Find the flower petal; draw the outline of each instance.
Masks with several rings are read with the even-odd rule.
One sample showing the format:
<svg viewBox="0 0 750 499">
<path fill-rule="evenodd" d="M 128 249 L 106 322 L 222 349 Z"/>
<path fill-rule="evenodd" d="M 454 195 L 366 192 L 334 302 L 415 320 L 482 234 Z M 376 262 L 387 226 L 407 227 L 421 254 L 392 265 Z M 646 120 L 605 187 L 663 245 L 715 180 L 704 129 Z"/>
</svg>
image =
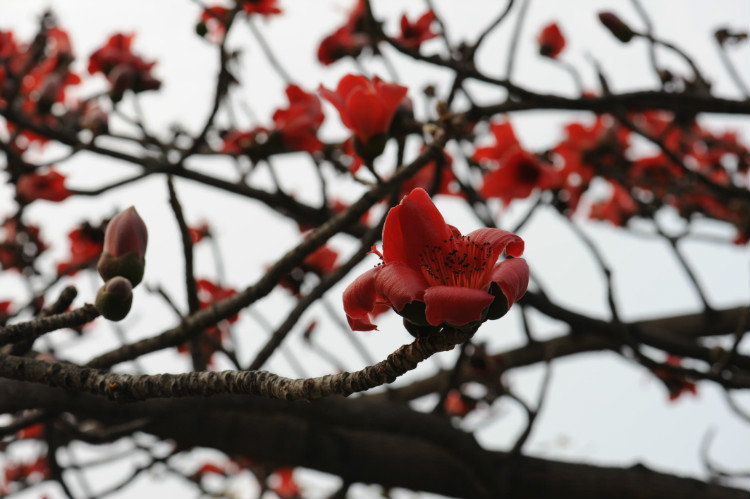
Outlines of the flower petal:
<svg viewBox="0 0 750 499">
<path fill-rule="evenodd" d="M 507 255 L 516 257 L 522 255 L 524 250 L 524 242 L 522 238 L 513 233 L 499 229 L 487 228 L 484 228 L 473 231 L 466 236 L 480 245 L 487 242 L 492 246 L 494 256 L 499 257 L 504 250 Z"/>
<path fill-rule="evenodd" d="M 424 189 L 419 188 L 414 190 L 403 199 L 399 205 L 391 209 L 385 223 L 383 233 L 383 258 L 386 263 L 397 261 L 405 263 L 414 269 L 419 269 L 421 264 L 419 257 L 426 247 L 437 245 L 443 245 L 445 240 L 451 236 L 452 232 Z"/>
<path fill-rule="evenodd" d="M 358 329 L 352 323 L 360 325 L 365 325 L 370 324 L 368 314 L 372 311 L 376 304 L 377 296 L 375 289 L 375 278 L 381 267 L 376 267 L 366 272 L 353 281 L 345 290 L 343 294 L 343 300 L 344 310 L 351 326 L 353 330 L 369 330 L 375 328 L 365 329 Z"/>
<path fill-rule="evenodd" d="M 375 291 L 389 302 L 396 310 L 400 312 L 406 304 L 415 301 L 423 301 L 425 291 L 427 284 L 421 272 L 406 265 L 400 262 L 393 262 L 378 268 L 379 272 L 375 278 Z"/>
<path fill-rule="evenodd" d="M 348 96 L 346 100 L 346 104 L 349 111 L 350 128 L 360 141 L 367 143 L 374 135 L 387 132 L 390 122 L 391 116 L 387 115 L 378 98 L 372 90 L 365 88 L 355 88 Z"/>
<path fill-rule="evenodd" d="M 508 307 L 519 300 L 525 293 L 527 289 L 529 281 L 529 268 L 525 259 L 519 258 L 513 258 L 502 262 L 492 271 L 492 281 L 498 284 L 508 301 Z"/>
<path fill-rule="evenodd" d="M 461 326 L 476 321 L 482 320 L 482 312 L 493 302 L 494 297 L 485 291 L 479 289 L 449 286 L 434 286 L 427 289 L 424 294 L 424 299 L 426 306 L 425 316 L 428 322 L 435 326 L 445 323 L 456 326 Z"/>
</svg>

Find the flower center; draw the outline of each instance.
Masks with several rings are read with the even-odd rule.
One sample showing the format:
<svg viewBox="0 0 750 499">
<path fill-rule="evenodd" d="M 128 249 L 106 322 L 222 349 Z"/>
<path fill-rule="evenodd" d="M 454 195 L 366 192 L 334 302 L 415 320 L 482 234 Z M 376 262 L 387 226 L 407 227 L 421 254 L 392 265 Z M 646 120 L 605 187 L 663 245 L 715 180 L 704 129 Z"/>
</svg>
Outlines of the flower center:
<svg viewBox="0 0 750 499">
<path fill-rule="evenodd" d="M 441 244 L 425 247 L 424 251 L 419 255 L 421 271 L 430 286 L 442 285 L 480 289 L 484 287 L 487 282 L 488 275 L 492 270 L 491 263 L 494 250 L 489 242 L 479 244 L 473 241 L 467 236 L 452 236 Z"/>
</svg>

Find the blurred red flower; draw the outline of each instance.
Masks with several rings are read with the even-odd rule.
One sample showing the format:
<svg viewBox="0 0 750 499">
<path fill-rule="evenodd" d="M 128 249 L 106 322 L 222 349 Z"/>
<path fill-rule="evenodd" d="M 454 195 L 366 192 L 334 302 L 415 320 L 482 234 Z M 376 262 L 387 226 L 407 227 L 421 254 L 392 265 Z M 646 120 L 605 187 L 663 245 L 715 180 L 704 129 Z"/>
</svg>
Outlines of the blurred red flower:
<svg viewBox="0 0 750 499">
<path fill-rule="evenodd" d="M 44 173 L 39 173 L 35 172 L 24 175 L 20 177 L 17 183 L 17 192 L 25 202 L 30 202 L 39 199 L 55 202 L 61 201 L 72 195 L 65 186 L 65 177 L 56 171 L 51 169 Z"/>
<path fill-rule="evenodd" d="M 551 23 L 543 28 L 537 38 L 537 41 L 539 45 L 539 53 L 544 56 L 556 59 L 563 49 L 566 43 L 557 23 Z"/>
<path fill-rule="evenodd" d="M 387 132 L 398 107 L 401 102 L 407 94 L 407 88 L 397 84 L 383 82 L 378 76 L 374 77 L 372 81 L 363 76 L 348 74 L 341 79 L 335 92 L 320 86 L 320 94 L 334 105 L 338 111 L 344 125 L 351 130 L 361 145 L 365 145 L 374 137 Z"/>
<path fill-rule="evenodd" d="M 431 31 L 432 24 L 435 20 L 435 13 L 431 10 L 429 10 L 413 23 L 408 20 L 405 14 L 401 17 L 401 32 L 400 36 L 396 37 L 395 41 L 408 48 L 415 49 L 419 48 L 424 41 L 437 37 L 439 35 Z"/>
</svg>

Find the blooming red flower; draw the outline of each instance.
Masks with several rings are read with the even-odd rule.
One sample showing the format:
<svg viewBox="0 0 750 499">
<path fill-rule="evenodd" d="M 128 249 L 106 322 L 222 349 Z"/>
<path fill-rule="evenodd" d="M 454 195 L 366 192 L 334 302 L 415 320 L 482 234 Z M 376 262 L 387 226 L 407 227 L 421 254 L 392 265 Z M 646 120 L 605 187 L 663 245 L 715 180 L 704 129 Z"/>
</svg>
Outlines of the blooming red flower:
<svg viewBox="0 0 750 499">
<path fill-rule="evenodd" d="M 356 0 L 356 4 L 350 12 L 346 23 L 334 32 L 323 39 L 318 49 L 318 58 L 321 63 L 325 65 L 329 65 L 347 56 L 356 57 L 360 54 L 363 49 L 372 43 L 369 35 L 364 25 L 365 6 L 363 0 Z"/>
<path fill-rule="evenodd" d="M 503 251 L 514 258 L 523 254 L 524 241 L 516 235 L 499 229 L 479 229 L 464 236 L 454 227 L 447 224 L 424 190 L 417 188 L 388 213 L 383 232 L 382 264 L 366 272 L 349 285 L 343 295 L 344 308 L 352 330 L 372 330 L 377 328 L 370 321 L 370 314 L 379 303 L 387 302 L 410 323 L 420 327 L 447 325 L 457 327 L 474 327 L 486 319 L 495 319 L 505 314 L 512 304 L 522 297 L 528 285 L 529 269 L 524 259 L 515 258 L 496 263 Z"/>
<path fill-rule="evenodd" d="M 241 8 L 248 14 L 259 14 L 265 16 L 279 14 L 283 11 L 276 6 L 277 0 L 241 0 Z"/>
<path fill-rule="evenodd" d="M 366 146 L 371 139 L 388 131 L 389 127 L 399 105 L 408 92 L 407 88 L 397 84 L 383 82 L 379 77 L 374 77 L 372 81 L 363 76 L 348 74 L 341 79 L 335 92 L 321 86 L 319 90 L 322 96 L 331 102 L 337 109 L 344 125 L 351 130 L 361 146 Z"/>
<path fill-rule="evenodd" d="M 502 199 L 506 205 L 514 199 L 520 199 L 528 197 L 536 188 L 547 189 L 556 186 L 559 182 L 559 173 L 553 169 L 551 165 L 544 163 L 534 155 L 523 149 L 516 137 L 510 122 L 492 123 L 490 127 L 495 139 L 494 145 L 477 149 L 474 155 L 474 160 L 486 162 L 497 167 L 486 175 L 480 193 L 487 198 L 496 197 Z"/>
<path fill-rule="evenodd" d="M 65 187 L 65 177 L 56 171 L 51 169 L 43 174 L 35 172 L 24 175 L 20 177 L 17 183 L 17 192 L 26 203 L 39 199 L 55 202 L 59 202 L 70 196 L 71 192 Z"/>
<path fill-rule="evenodd" d="M 130 47 L 134 37 L 133 33 L 129 35 L 118 33 L 109 38 L 105 46 L 98 49 L 90 56 L 88 70 L 92 74 L 100 72 L 106 76 L 112 86 L 111 95 L 114 100 L 119 100 L 127 89 L 137 93 L 148 90 L 158 90 L 162 84 L 149 73 L 156 62 L 147 62 L 139 56 L 133 54 Z"/>
<path fill-rule="evenodd" d="M 408 20 L 405 14 L 401 17 L 401 33 L 399 37 L 395 38 L 395 41 L 408 48 L 415 49 L 419 48 L 424 41 L 437 37 L 439 35 L 431 31 L 431 27 L 436 18 L 433 10 L 429 10 L 416 21 L 412 23 Z"/>
<path fill-rule="evenodd" d="M 539 53 L 544 56 L 556 59 L 563 49 L 566 43 L 557 23 L 551 23 L 543 28 L 537 38 L 537 41 L 539 45 Z"/>
<path fill-rule="evenodd" d="M 317 131 L 323 122 L 325 117 L 322 110 L 321 102 L 317 95 L 305 92 L 296 85 L 289 85 L 286 90 L 289 103 L 289 107 L 276 110 L 273 116 L 274 128 L 258 127 L 249 131 L 230 130 L 223 138 L 224 142 L 222 152 L 234 155 L 245 154 L 252 158 L 263 158 L 276 153 L 294 151 L 319 152 L 325 147 L 317 137 Z"/>
<path fill-rule="evenodd" d="M 70 273 L 70 275 L 74 275 L 77 269 L 81 268 L 87 265 L 95 263 L 103 248 L 104 232 L 100 227 L 92 227 L 90 224 L 86 223 L 67 234 L 70 242 L 71 257 L 66 261 L 60 263 L 57 268 L 58 274 Z"/>
<path fill-rule="evenodd" d="M 317 95 L 306 92 L 294 84 L 287 86 L 286 92 L 289 102 L 289 107 L 277 110 L 273 116 L 276 131 L 280 133 L 285 146 L 292 150 L 314 152 L 322 150 L 323 146 L 316 134 L 325 117 L 322 110 L 321 102 Z"/>
</svg>

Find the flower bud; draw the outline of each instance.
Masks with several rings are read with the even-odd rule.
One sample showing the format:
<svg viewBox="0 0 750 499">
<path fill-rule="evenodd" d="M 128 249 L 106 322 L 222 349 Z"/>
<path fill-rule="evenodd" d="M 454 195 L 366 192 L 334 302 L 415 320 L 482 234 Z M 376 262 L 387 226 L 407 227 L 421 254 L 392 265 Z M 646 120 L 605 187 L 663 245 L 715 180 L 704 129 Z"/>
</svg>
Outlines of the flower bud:
<svg viewBox="0 0 750 499">
<path fill-rule="evenodd" d="M 104 286 L 98 291 L 95 303 L 96 308 L 102 316 L 111 321 L 118 321 L 124 318 L 130 310 L 132 303 L 132 286 L 129 280 L 123 277 L 116 276 L 106 282 Z"/>
<path fill-rule="evenodd" d="M 598 16 L 601 23 L 618 39 L 622 42 L 627 43 L 637 34 L 615 14 L 611 12 L 601 12 Z"/>
<path fill-rule="evenodd" d="M 147 229 L 143 221 L 137 213 L 133 206 L 114 216 L 107 225 L 105 232 L 103 251 L 98 263 L 97 269 L 104 280 L 107 281 L 116 276 L 121 276 L 129 280 L 133 287 L 141 282 L 145 268 L 145 254 L 148 236 Z"/>
</svg>

